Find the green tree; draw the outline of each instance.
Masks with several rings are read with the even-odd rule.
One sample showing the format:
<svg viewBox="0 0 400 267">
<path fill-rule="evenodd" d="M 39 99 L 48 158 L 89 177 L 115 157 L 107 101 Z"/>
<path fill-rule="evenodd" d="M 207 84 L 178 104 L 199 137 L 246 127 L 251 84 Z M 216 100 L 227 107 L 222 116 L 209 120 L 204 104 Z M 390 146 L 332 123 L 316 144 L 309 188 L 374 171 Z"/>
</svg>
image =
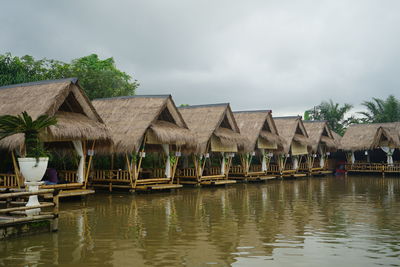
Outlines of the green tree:
<svg viewBox="0 0 400 267">
<path fill-rule="evenodd" d="M 305 113 L 305 118 L 308 118 L 310 120 L 326 120 L 330 128 L 338 134 L 343 135 L 345 130 L 349 124 L 358 122 L 353 116 L 345 118 L 347 113 L 354 107 L 350 104 L 345 104 L 341 105 L 337 103 L 334 103 L 331 99 L 327 102 L 325 101 L 320 104 L 312 109 L 307 110 Z"/>
<path fill-rule="evenodd" d="M 9 53 L 0 56 L 0 86 L 35 81 L 50 79 L 53 79 L 52 66 L 59 63 L 51 60 L 44 59 L 40 60 L 36 60 L 31 56 L 27 55 L 20 57 L 13 56 Z"/>
<path fill-rule="evenodd" d="M 22 57 L 16 57 L 8 53 L 0 56 L 0 86 L 35 81 L 73 77 L 77 77 L 82 87 L 90 99 L 119 96 L 134 95 L 139 83 L 126 73 L 116 68 L 114 59 L 110 58 L 102 60 L 95 54 L 73 60 L 69 63 L 53 60 L 46 59 L 36 60 L 31 56 L 27 55 Z"/>
<path fill-rule="evenodd" d="M 99 98 L 119 96 L 134 95 L 135 91 L 139 84 L 135 79 L 132 83 L 132 77 L 125 73 L 117 69 L 113 58 L 109 58 L 104 60 L 99 59 L 95 53 L 91 55 L 73 60 L 68 66 L 61 64 L 57 66 L 58 72 L 64 77 L 78 77 L 81 85 L 90 99 Z"/>
<path fill-rule="evenodd" d="M 376 123 L 391 122 L 400 121 L 400 101 L 393 96 L 394 95 L 389 95 L 386 100 L 384 100 L 377 98 L 373 98 L 372 101 L 364 101 L 362 104 L 368 111 L 358 112 L 365 117 L 361 121 L 371 123 Z"/>
</svg>

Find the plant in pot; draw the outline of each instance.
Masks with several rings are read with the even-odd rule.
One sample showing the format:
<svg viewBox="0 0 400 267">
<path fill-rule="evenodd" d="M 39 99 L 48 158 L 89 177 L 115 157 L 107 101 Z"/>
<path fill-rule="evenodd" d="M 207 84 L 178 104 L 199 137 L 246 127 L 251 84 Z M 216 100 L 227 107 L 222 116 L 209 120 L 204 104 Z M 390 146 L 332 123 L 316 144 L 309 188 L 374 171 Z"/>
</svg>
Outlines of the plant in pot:
<svg viewBox="0 0 400 267">
<path fill-rule="evenodd" d="M 14 116 L 12 115 L 6 115 L 0 116 L 0 140 L 15 134 L 24 134 L 24 144 L 25 152 L 23 156 L 18 158 L 18 161 L 20 166 L 20 170 L 25 179 L 25 183 L 28 187 L 29 191 L 37 191 L 45 172 L 48 164 L 48 154 L 39 138 L 39 133 L 46 128 L 57 123 L 57 118 L 46 115 L 41 115 L 35 121 L 25 110 L 22 114 Z M 30 197 L 27 206 L 34 206 L 39 205 L 39 203 L 36 195 Z M 33 215 L 39 213 L 40 209 L 28 210 L 27 214 Z"/>
</svg>

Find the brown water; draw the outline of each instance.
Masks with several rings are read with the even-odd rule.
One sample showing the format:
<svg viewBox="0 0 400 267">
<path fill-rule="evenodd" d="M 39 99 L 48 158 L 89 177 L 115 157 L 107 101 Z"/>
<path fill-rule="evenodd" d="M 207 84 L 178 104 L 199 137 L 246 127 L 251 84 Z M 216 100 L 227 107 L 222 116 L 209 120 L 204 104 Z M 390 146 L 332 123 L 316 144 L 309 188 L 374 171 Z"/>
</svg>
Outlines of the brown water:
<svg viewBox="0 0 400 267">
<path fill-rule="evenodd" d="M 0 265 L 11 266 L 50 266 L 58 264 L 62 266 L 289 266 L 400 266 L 400 178 L 362 177 L 349 177 L 307 178 L 299 180 L 272 181 L 261 184 L 240 184 L 217 188 L 187 188 L 171 193 L 132 195 L 121 193 L 111 195 L 104 193 L 91 196 L 84 201 L 62 203 L 58 233 L 46 234 L 0 242 Z"/>
</svg>

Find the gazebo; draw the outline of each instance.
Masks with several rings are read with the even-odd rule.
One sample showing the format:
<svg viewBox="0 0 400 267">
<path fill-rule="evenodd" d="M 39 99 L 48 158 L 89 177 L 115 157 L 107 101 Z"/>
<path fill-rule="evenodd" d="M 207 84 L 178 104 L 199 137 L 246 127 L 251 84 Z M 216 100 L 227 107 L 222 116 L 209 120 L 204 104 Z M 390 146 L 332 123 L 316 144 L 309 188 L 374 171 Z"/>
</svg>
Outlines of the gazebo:
<svg viewBox="0 0 400 267">
<path fill-rule="evenodd" d="M 309 137 L 309 141 L 311 146 L 311 153 L 307 155 L 307 159 L 306 162 L 300 164 L 299 170 L 306 173 L 310 175 L 320 175 L 327 174 L 333 172 L 328 170 L 327 161 L 329 154 L 337 150 L 337 145 L 334 137 L 332 132 L 329 127 L 327 121 L 303 121 L 306 130 Z"/>
<path fill-rule="evenodd" d="M 229 104 L 228 103 L 219 104 L 201 105 L 180 107 L 179 109 L 184 119 L 195 136 L 198 144 L 196 151 L 192 156 L 193 163 L 190 167 L 187 159 L 179 168 L 178 175 L 180 184 L 205 185 L 217 185 L 233 183 L 237 181 L 228 179 L 230 167 L 233 159 L 239 148 L 244 145 L 245 140 L 240 134 L 240 132 Z"/>
<path fill-rule="evenodd" d="M 399 151 L 400 145 L 400 122 L 395 122 L 393 123 L 383 123 L 357 124 L 351 125 L 346 131 L 340 142 L 339 148 L 346 153 L 347 163 L 345 167 L 347 172 L 378 173 L 400 173 L 400 155 Z"/>
<path fill-rule="evenodd" d="M 309 141 L 307 132 L 302 121 L 301 116 L 290 116 L 286 117 L 274 117 L 275 122 L 280 136 L 283 140 L 283 150 L 276 156 L 273 164 L 271 164 L 271 171 L 276 174 L 282 177 L 303 177 L 307 175 L 299 172 L 299 168 L 302 161 L 309 153 Z"/>
<path fill-rule="evenodd" d="M 104 187 L 109 189 L 118 188 L 127 189 L 132 191 L 161 190 L 178 188 L 183 187 L 176 183 L 175 175 L 180 156 L 183 151 L 189 151 L 196 146 L 195 140 L 192 134 L 175 105 L 170 95 L 139 95 L 133 96 L 98 99 L 94 100 L 93 104 L 109 127 L 114 145 L 111 151 L 107 154 L 110 158 L 105 162 L 110 162 L 108 169 L 104 169 L 105 164 L 99 165 L 94 172 L 90 183 L 95 187 Z M 95 159 L 101 163 L 101 158 Z"/>
<path fill-rule="evenodd" d="M 250 181 L 257 181 L 277 178 L 276 175 L 269 175 L 269 167 L 272 156 L 282 149 L 282 142 L 279 136 L 272 114 L 271 110 L 256 110 L 254 111 L 242 111 L 234 112 L 234 115 L 242 136 L 246 137 L 248 141 L 243 148 L 239 150 L 240 164 L 231 166 L 230 175 L 231 179 Z"/>
<path fill-rule="evenodd" d="M 111 145 L 111 139 L 108 129 L 81 88 L 76 78 L 65 79 L 42 81 L 0 87 L 0 115 L 17 115 L 25 111 L 34 119 L 41 115 L 55 116 L 58 121 L 57 125 L 48 127 L 40 134 L 40 138 L 44 143 L 46 148 L 53 153 L 53 160 L 50 161 L 49 166 L 52 170 L 52 180 L 41 188 L 52 188 L 61 190 L 60 197 L 91 194 L 95 191 L 87 189 L 89 173 L 93 156 L 97 149 Z M 19 188 L 24 186 L 24 179 L 21 175 L 15 158 L 24 152 L 24 134 L 17 134 L 6 138 L 0 141 L 0 148 L 6 163 L 0 176 L 0 188 Z M 61 168 L 54 163 L 60 156 L 66 156 L 74 165 L 75 170 Z M 11 156 L 11 160 L 7 160 L 7 155 Z"/>
</svg>

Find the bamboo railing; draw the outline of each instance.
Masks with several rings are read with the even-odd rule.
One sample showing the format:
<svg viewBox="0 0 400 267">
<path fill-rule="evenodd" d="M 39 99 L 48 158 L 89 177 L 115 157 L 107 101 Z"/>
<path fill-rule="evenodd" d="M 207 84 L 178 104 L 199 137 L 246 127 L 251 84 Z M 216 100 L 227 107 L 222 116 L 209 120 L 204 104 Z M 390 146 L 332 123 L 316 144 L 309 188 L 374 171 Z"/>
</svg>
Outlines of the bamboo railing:
<svg viewBox="0 0 400 267">
<path fill-rule="evenodd" d="M 18 188 L 18 184 L 17 177 L 15 174 L 0 174 L 0 188 Z"/>
<path fill-rule="evenodd" d="M 58 172 L 58 176 L 60 177 L 62 176 L 66 182 L 71 183 L 76 183 L 78 182 L 77 175 L 77 171 L 63 170 L 59 170 L 61 171 L 56 171 Z"/>
<path fill-rule="evenodd" d="M 10 226 L 18 224 L 44 220 L 52 220 L 51 231 L 58 231 L 58 223 L 59 201 L 58 191 L 56 191 L 53 189 L 45 189 L 34 192 L 22 192 L 4 193 L 0 194 L 0 204 L 2 207 L 0 210 L 0 215 L 2 216 L 2 220 L 0 222 L 0 226 Z M 52 201 L 46 201 L 48 202 L 41 201 L 39 205 L 26 207 L 28 197 L 33 195 L 42 196 L 48 195 L 52 195 Z M 50 212 L 41 211 L 38 215 L 28 216 L 27 217 L 26 210 L 37 209 L 39 208 L 42 209 L 48 208 L 52 208 L 52 211 Z"/>
</svg>

